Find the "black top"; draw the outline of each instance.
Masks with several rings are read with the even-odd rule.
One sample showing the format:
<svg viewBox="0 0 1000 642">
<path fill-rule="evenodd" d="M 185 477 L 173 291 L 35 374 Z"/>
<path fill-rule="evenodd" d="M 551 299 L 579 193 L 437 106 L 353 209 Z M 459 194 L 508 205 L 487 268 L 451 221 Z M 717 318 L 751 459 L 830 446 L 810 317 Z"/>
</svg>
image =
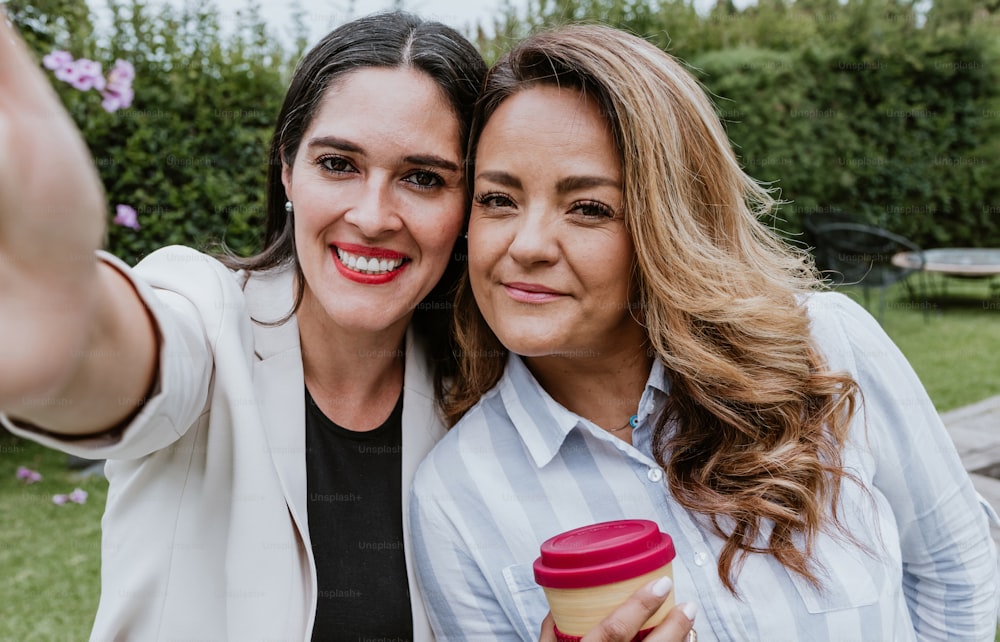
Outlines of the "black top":
<svg viewBox="0 0 1000 642">
<path fill-rule="evenodd" d="M 402 642 L 413 638 L 411 612 L 403 543 L 401 491 L 402 394 L 386 423 L 372 431 L 356 432 L 340 427 L 326 417 L 306 389 L 306 454 L 309 530 L 318 578 L 317 608 L 312 640 L 317 642 L 383 640 L 387 642 Z"/>
</svg>

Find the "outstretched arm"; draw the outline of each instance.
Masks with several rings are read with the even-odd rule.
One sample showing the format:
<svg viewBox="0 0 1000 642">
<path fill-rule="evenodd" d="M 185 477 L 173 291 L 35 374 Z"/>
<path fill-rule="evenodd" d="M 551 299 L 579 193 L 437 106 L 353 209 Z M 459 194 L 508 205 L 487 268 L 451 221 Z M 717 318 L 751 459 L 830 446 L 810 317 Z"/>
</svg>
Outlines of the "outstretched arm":
<svg viewBox="0 0 1000 642">
<path fill-rule="evenodd" d="M 86 144 L 26 47 L 0 9 L 0 411 L 53 432 L 68 434 L 91 434 L 113 426 L 130 416 L 141 404 L 155 371 L 156 337 L 152 322 L 134 289 L 117 271 L 98 261 L 95 254 L 103 239 L 107 209 L 101 184 Z"/>
</svg>

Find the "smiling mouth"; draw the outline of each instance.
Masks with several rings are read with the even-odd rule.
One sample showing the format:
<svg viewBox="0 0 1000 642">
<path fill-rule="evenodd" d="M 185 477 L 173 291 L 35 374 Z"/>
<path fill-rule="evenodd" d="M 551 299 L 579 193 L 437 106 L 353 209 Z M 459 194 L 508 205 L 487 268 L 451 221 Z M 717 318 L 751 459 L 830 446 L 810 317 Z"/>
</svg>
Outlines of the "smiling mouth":
<svg viewBox="0 0 1000 642">
<path fill-rule="evenodd" d="M 546 303 L 562 299 L 565 295 L 562 293 L 537 284 L 515 282 L 501 283 L 510 298 L 521 303 Z"/>
<path fill-rule="evenodd" d="M 388 258 L 367 257 L 359 254 L 354 254 L 337 247 L 336 250 L 337 257 L 342 264 L 351 271 L 366 275 L 382 275 L 391 273 L 397 270 L 410 259 L 404 257 Z"/>
</svg>

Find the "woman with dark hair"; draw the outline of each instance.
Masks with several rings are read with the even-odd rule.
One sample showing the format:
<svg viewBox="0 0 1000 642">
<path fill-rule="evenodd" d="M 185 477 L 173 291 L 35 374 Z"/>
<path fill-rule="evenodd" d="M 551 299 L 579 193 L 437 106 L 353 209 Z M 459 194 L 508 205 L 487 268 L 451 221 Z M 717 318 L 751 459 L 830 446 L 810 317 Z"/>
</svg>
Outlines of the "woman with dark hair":
<svg viewBox="0 0 1000 642">
<path fill-rule="evenodd" d="M 450 308 L 441 297 L 451 288 L 463 250 L 455 248 L 468 205 L 463 156 L 471 112 L 486 67 L 474 46 L 452 29 L 398 12 L 362 18 L 336 29 L 307 54 L 296 71 L 279 116 L 270 154 L 265 249 L 257 257 L 216 259 L 183 247 L 163 248 L 132 269 L 99 249 L 106 215 L 104 196 L 86 147 L 39 70 L 5 20 L 0 20 L 0 298 L 0 403 L 4 425 L 17 434 L 90 459 L 105 458 L 110 487 L 103 525 L 102 594 L 92 636 L 98 640 L 217 639 L 432 639 L 410 564 L 405 498 L 417 463 L 445 431 L 434 403 L 454 365 L 446 324 L 434 319 Z"/>
<path fill-rule="evenodd" d="M 843 294 L 825 292 L 806 255 L 786 245 L 760 220 L 774 205 L 769 193 L 741 169 L 709 98 L 683 65 L 641 38 L 607 27 L 578 24 L 531 36 L 496 64 L 487 77 L 473 124 L 469 172 L 475 183 L 468 235 L 469 267 L 456 306 L 461 368 L 446 408 L 455 426 L 424 461 L 415 479 L 411 515 L 418 575 L 438 639 L 535 640 L 546 615 L 546 600 L 531 574 L 540 543 L 561 532 L 592 523 L 628 518 L 653 520 L 674 539 L 673 576 L 677 603 L 702 605 L 695 627 L 700 640 L 993 640 L 997 619 L 996 555 L 985 511 L 928 396 L 904 358 L 870 315 Z M 676 640 L 682 631 L 676 621 L 651 631 L 647 640 Z M 644 619 L 621 617 L 613 631 L 636 633 Z"/>
</svg>

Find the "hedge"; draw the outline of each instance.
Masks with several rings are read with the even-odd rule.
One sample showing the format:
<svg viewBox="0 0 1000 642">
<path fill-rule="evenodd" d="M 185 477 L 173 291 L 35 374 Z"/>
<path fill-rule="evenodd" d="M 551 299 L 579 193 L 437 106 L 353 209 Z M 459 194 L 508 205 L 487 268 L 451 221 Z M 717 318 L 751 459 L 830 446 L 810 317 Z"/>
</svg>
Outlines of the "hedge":
<svg viewBox="0 0 1000 642">
<path fill-rule="evenodd" d="M 566 22 L 605 21 L 644 37 L 687 63 L 712 96 L 733 144 L 748 173 L 778 189 L 785 203 L 773 223 L 791 236 L 800 233 L 805 215 L 836 212 L 891 229 L 929 247 L 940 245 L 1000 246 L 1000 17 L 996 6 L 974 0 L 948 0 L 920 14 L 911 2 L 896 0 L 761 0 L 742 11 L 722 0 L 706 15 L 696 13 L 693 1 L 673 0 L 537 0 L 520 14 L 512 7 L 496 23 L 497 41 L 506 44 L 533 31 Z"/>
<path fill-rule="evenodd" d="M 48 17 L 66 9 L 66 0 L 51 2 L 9 2 L 9 11 L 39 58 L 54 49 L 67 50 L 77 58 L 86 57 L 99 61 L 108 70 L 119 57 L 135 65 L 134 102 L 130 107 L 106 114 L 95 92 L 82 93 L 52 77 L 52 82 L 87 140 L 109 199 L 109 221 L 118 202 L 136 209 L 140 230 L 109 224 L 108 249 L 132 264 L 162 244 L 182 243 L 205 249 L 218 249 L 221 242 L 244 254 L 258 249 L 264 216 L 264 188 L 267 165 L 267 149 L 293 56 L 271 42 L 257 12 L 246 11 L 231 35 L 223 35 L 218 13 L 210 3 L 178 10 L 166 4 L 155 10 L 141 2 L 111 3 L 113 22 L 110 41 L 97 38 L 89 28 L 90 15 L 76 13 L 76 23 Z"/>
<path fill-rule="evenodd" d="M 718 96 L 717 105 L 747 172 L 759 179 L 775 184 L 788 204 L 778 213 L 787 231 L 800 231 L 803 216 L 813 212 L 843 211 L 911 238 L 922 245 L 1000 245 L 1000 157 L 997 153 L 997 63 L 985 46 L 969 41 L 961 43 L 930 43 L 923 47 L 912 41 L 907 52 L 867 49 L 812 49 L 784 52 L 745 48 L 703 54 L 693 61 L 702 80 Z"/>
<path fill-rule="evenodd" d="M 838 210 L 912 238 L 922 245 L 1000 246 L 1000 18 L 988 3 L 966 0 L 937 3 L 925 15 L 900 0 L 763 0 L 741 11 L 725 0 L 703 16 L 686 0 L 535 0 L 523 12 L 509 2 L 496 18 L 495 36 L 477 35 L 480 50 L 491 60 L 528 32 L 570 20 L 601 20 L 638 33 L 685 61 L 711 94 L 743 164 L 751 175 L 776 187 L 785 202 L 773 223 L 790 235 L 799 233 L 805 215 Z M 8 10 L 39 58 L 57 48 L 102 62 L 107 70 L 118 57 L 135 65 L 135 102 L 127 109 L 105 114 L 96 95 L 85 95 L 52 78 L 54 84 L 90 144 L 109 198 L 109 219 L 116 203 L 127 203 L 138 211 L 141 230 L 109 225 L 108 249 L 132 263 L 162 244 L 181 243 L 209 249 L 222 240 L 242 254 L 257 250 L 263 216 L 267 145 L 290 71 L 300 52 L 281 50 L 251 4 L 227 36 L 211 1 L 179 10 L 158 3 L 155 10 L 141 1 L 113 2 L 110 36 L 96 35 L 84 0 L 10 0 Z"/>
</svg>

